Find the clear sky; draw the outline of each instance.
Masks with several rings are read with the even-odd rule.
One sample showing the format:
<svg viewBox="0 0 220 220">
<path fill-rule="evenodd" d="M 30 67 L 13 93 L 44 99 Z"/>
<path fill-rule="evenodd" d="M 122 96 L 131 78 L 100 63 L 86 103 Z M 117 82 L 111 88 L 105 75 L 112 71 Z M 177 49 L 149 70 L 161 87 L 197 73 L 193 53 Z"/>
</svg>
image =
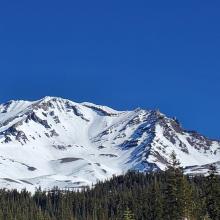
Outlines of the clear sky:
<svg viewBox="0 0 220 220">
<path fill-rule="evenodd" d="M 45 96 L 58 96 L 70 99 L 78 102 L 87 101 L 110 106 L 121 110 L 138 108 L 157 108 L 170 116 L 176 116 L 185 128 L 195 130 L 214 138 L 220 138 L 220 0 L 151 1 L 115 0 L 105 1 L 83 1 L 59 1 L 53 0 L 23 1 L 0 1 L 0 103 L 12 99 L 36 100 Z"/>
</svg>

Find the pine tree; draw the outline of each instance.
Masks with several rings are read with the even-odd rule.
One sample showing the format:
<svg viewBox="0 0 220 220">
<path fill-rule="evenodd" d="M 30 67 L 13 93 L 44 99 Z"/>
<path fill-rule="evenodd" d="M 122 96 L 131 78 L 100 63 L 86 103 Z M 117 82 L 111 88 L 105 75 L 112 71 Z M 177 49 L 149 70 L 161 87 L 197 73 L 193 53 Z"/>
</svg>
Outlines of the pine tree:
<svg viewBox="0 0 220 220">
<path fill-rule="evenodd" d="M 124 212 L 123 220 L 134 220 L 134 216 L 129 208 L 126 208 L 126 210 Z"/>
<path fill-rule="evenodd" d="M 189 182 L 187 178 L 187 176 L 183 176 L 182 179 L 182 185 L 180 189 L 182 189 L 182 202 L 183 218 L 188 219 L 192 219 L 190 218 L 195 217 L 196 213 L 193 212 L 196 210 L 196 206 L 195 201 L 193 197 L 193 189 Z"/>
<path fill-rule="evenodd" d="M 206 191 L 206 202 L 208 214 L 209 215 L 211 219 L 215 220 L 220 219 L 220 190 L 219 183 L 220 185 L 219 177 L 215 174 L 217 174 L 216 166 L 214 165 L 210 165 L 209 170 L 209 174 L 207 178 Z"/>
<path fill-rule="evenodd" d="M 187 181 L 185 176 L 183 174 L 183 169 L 182 169 L 174 151 L 173 151 L 170 156 L 170 163 L 166 172 L 166 179 L 167 177 L 165 192 L 165 215 L 167 219 L 171 220 L 176 219 L 174 220 L 185 219 L 189 219 L 192 214 L 192 203 L 191 199 L 192 197 L 192 193 L 189 185 Z"/>
<path fill-rule="evenodd" d="M 154 178 L 152 186 L 153 187 L 149 187 L 149 191 L 147 195 L 148 199 L 148 213 L 147 218 L 152 220 L 156 219 L 159 220 L 163 220 L 163 201 L 159 186 L 159 184 L 156 179 L 156 174 L 154 174 L 153 178 Z"/>
</svg>

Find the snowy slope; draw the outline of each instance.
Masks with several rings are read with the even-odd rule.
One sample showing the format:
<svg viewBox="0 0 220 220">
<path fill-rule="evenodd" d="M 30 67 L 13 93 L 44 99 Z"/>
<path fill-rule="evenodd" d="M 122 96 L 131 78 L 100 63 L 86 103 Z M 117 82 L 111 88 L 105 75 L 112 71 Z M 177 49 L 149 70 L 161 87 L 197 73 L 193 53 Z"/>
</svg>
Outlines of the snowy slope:
<svg viewBox="0 0 220 220">
<path fill-rule="evenodd" d="M 142 171 L 151 171 L 159 169 L 164 170 L 169 162 L 169 155 L 174 149 L 183 167 L 186 167 L 186 172 L 191 173 L 203 173 L 207 172 L 207 164 L 214 163 L 220 168 L 220 142 L 209 139 L 195 132 L 185 131 L 176 120 L 167 117 L 158 111 L 138 109 L 131 111 L 117 111 L 105 106 L 96 105 L 91 103 L 76 103 L 65 99 L 53 97 L 46 97 L 40 100 L 32 102 L 24 101 L 11 101 L 4 104 L 0 105 L 0 187 L 15 188 L 21 189 L 26 188 L 31 191 L 40 186 L 47 189 L 56 186 L 63 188 L 76 188 L 91 184 L 101 180 L 109 178 L 114 174 L 119 174 L 124 173 L 131 169 Z"/>
</svg>

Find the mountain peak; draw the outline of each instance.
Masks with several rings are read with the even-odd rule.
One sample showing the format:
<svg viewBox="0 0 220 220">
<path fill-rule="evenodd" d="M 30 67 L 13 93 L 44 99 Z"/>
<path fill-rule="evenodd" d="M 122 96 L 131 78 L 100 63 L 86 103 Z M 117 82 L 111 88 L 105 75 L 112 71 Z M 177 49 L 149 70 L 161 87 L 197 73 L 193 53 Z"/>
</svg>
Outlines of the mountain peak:
<svg viewBox="0 0 220 220">
<path fill-rule="evenodd" d="M 42 98 L 41 97 L 40 101 L 57 101 L 55 100 L 64 101 L 71 101 L 69 100 L 61 97 L 51 96 L 46 96 Z"/>
<path fill-rule="evenodd" d="M 74 102 L 67 99 L 62 98 L 60 97 L 50 96 L 46 96 L 37 101 L 34 101 L 39 103 L 46 102 L 61 102 L 59 103 L 64 102 L 62 103 L 66 102 L 70 102 L 74 103 Z"/>
</svg>

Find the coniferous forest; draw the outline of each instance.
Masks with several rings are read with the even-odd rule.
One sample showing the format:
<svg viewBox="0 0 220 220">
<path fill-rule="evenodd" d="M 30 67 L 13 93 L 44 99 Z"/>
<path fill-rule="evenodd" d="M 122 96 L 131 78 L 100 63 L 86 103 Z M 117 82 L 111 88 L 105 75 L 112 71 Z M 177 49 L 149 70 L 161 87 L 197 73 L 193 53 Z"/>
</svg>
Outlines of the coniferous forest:
<svg viewBox="0 0 220 220">
<path fill-rule="evenodd" d="M 90 188 L 86 188 L 79 191 L 64 191 L 55 188 L 49 192 L 41 191 L 39 188 L 33 195 L 25 190 L 19 192 L 15 190 L 0 190 L 0 219 L 3 220 L 109 220 L 189 220 L 220 220 L 220 179 L 216 172 L 216 168 L 210 165 L 209 175 L 205 177 L 203 176 L 190 176 L 184 175 L 174 154 L 171 157 L 171 164 L 165 172 L 145 173 L 140 173 L 130 172 L 125 175 L 116 176 L 105 182 L 101 182 Z"/>
</svg>

